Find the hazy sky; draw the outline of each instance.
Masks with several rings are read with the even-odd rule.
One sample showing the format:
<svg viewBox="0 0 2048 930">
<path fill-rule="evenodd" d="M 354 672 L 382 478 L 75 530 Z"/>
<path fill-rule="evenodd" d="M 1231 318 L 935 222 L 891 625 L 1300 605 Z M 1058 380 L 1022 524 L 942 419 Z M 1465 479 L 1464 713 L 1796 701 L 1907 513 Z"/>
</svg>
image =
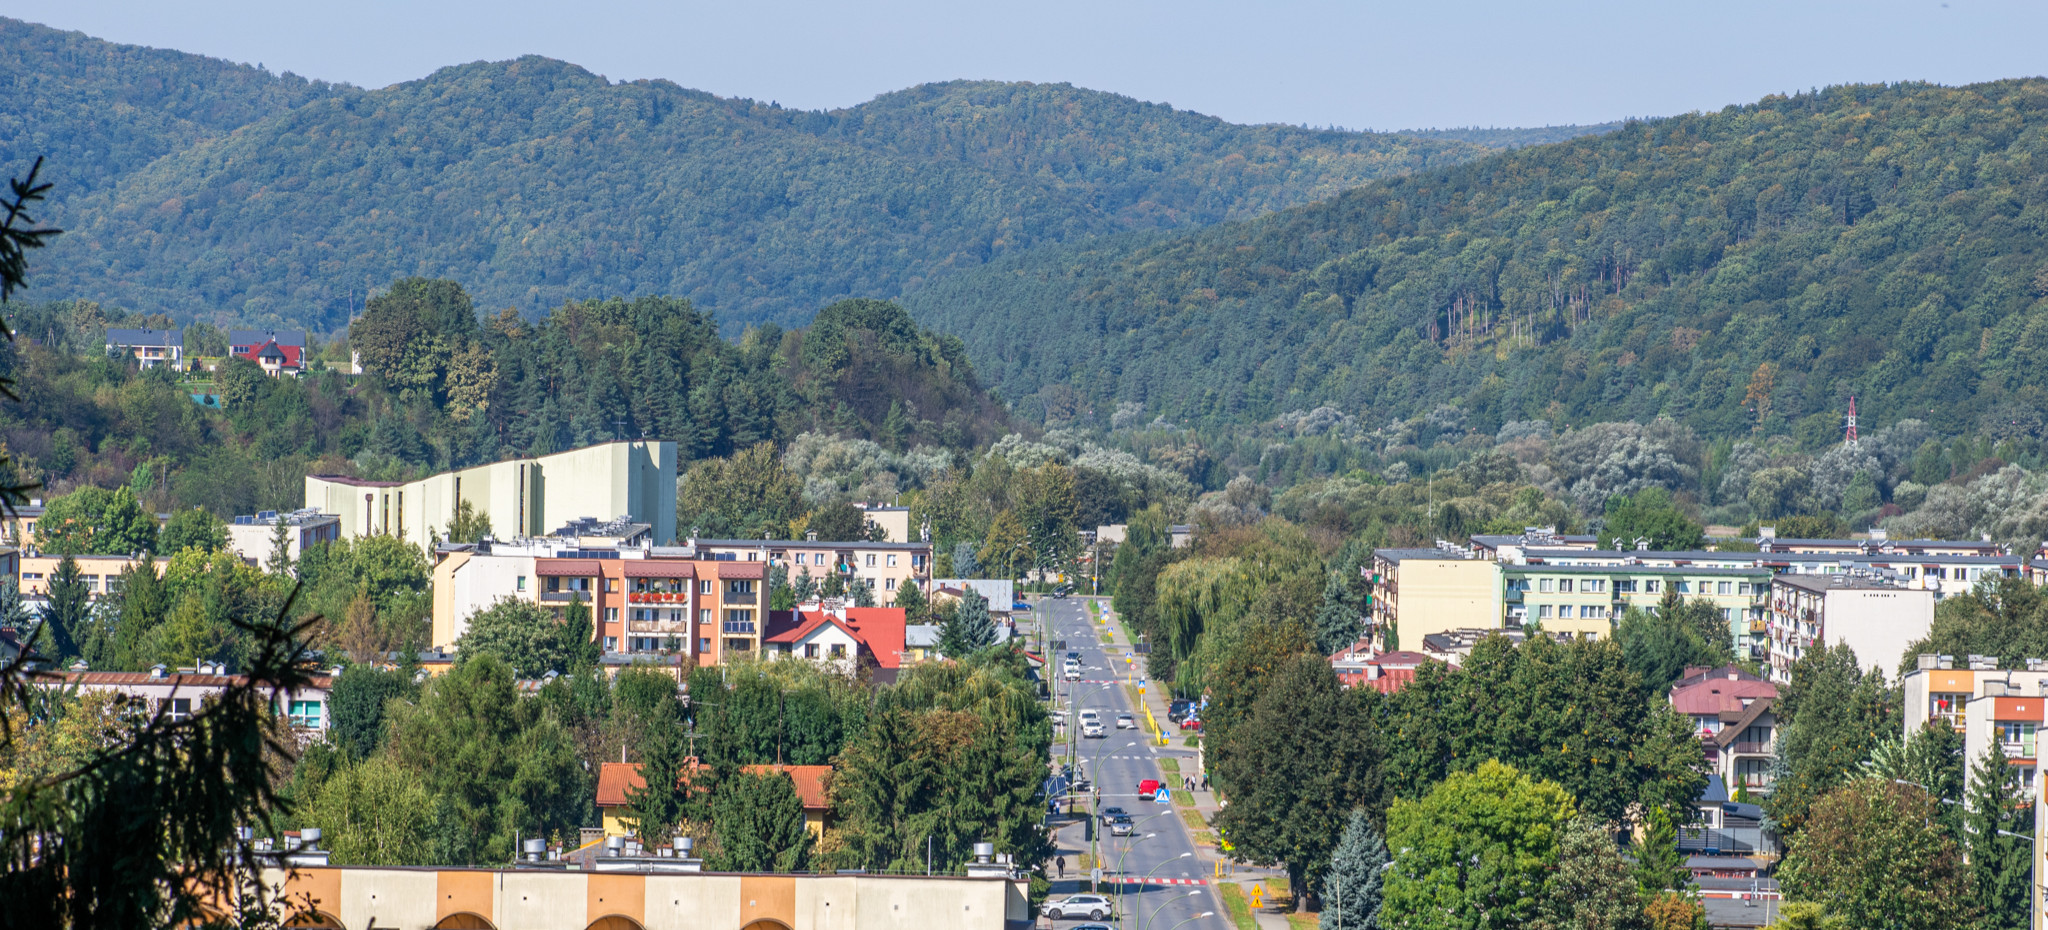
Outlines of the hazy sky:
<svg viewBox="0 0 2048 930">
<path fill-rule="evenodd" d="M 616 80 L 659 77 L 711 92 L 810 108 L 847 106 L 916 83 L 961 78 L 1069 82 L 1247 122 L 1267 121 L 1377 129 L 1561 124 L 1706 109 L 1834 83 L 1924 79 L 1949 84 L 2048 73 L 2048 3 L 2041 0 L 1855 0 L 1851 2 L 1651 0 L 1546 3 L 1476 0 L 1405 2 L 1082 2 L 978 3 L 973 0 L 837 3 L 796 0 L 550 0 L 64 0 L 31 4 L 0 0 L 0 12 L 107 39 L 184 50 L 370 87 L 419 78 L 447 64 L 536 53 L 571 61 Z"/>
</svg>

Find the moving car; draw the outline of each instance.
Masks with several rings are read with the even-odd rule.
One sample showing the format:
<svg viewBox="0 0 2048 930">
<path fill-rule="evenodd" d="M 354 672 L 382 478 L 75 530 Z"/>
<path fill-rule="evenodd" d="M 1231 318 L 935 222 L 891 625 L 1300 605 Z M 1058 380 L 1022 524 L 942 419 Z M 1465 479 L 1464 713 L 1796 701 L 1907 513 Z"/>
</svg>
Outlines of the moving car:
<svg viewBox="0 0 2048 930">
<path fill-rule="evenodd" d="M 1133 714 L 1126 712 L 1118 714 L 1115 720 L 1115 728 L 1120 729 L 1131 729 L 1136 727 Z"/>
<path fill-rule="evenodd" d="M 1144 798 L 1152 798 L 1164 786 L 1160 780 L 1148 778 L 1139 782 L 1138 789 L 1139 795 Z"/>
<path fill-rule="evenodd" d="M 1065 667 L 1063 678 L 1068 681 L 1079 681 L 1081 677 L 1081 670 L 1078 665 L 1069 665 Z"/>
<path fill-rule="evenodd" d="M 1133 836 L 1135 829 L 1134 823 L 1128 815 L 1119 815 L 1110 820 L 1108 830 L 1111 836 Z"/>
<path fill-rule="evenodd" d="M 1090 708 L 1084 708 L 1079 713 L 1079 718 L 1083 723 L 1094 722 L 1099 722 L 1099 713 L 1096 709 Z"/>
<path fill-rule="evenodd" d="M 1081 731 L 1083 738 L 1106 738 L 1106 731 L 1099 720 L 1090 719 L 1083 722 Z"/>
<path fill-rule="evenodd" d="M 1127 816 L 1127 812 L 1119 806 L 1109 806 L 1101 809 L 1100 814 L 1101 821 L 1105 825 L 1109 825 L 1115 818 Z"/>
<path fill-rule="evenodd" d="M 1044 916 L 1057 920 L 1070 916 L 1086 916 L 1091 920 L 1101 921 L 1110 918 L 1113 912 L 1113 906 L 1110 899 L 1101 895 L 1087 894 L 1075 894 L 1059 900 L 1047 901 L 1041 910 Z"/>
</svg>

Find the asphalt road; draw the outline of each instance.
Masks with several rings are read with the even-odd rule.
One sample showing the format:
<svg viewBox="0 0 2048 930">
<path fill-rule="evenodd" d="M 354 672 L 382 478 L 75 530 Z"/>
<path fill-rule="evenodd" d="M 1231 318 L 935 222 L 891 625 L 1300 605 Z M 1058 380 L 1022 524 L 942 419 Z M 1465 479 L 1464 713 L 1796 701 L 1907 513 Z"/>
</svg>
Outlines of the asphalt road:
<svg viewBox="0 0 2048 930">
<path fill-rule="evenodd" d="M 1068 752 L 1100 793 L 1096 805 L 1121 807 L 1137 822 L 1134 837 L 1113 837 L 1098 828 L 1093 848 L 1102 862 L 1107 889 L 1113 898 L 1121 886 L 1123 904 L 1117 909 L 1118 927 L 1153 930 L 1230 927 L 1218 896 L 1210 885 L 1158 884 L 1158 879 L 1205 880 L 1210 878 L 1175 807 L 1136 794 L 1142 779 L 1166 780 L 1156 760 L 1163 757 L 1180 757 L 1183 772 L 1193 772 L 1194 750 L 1182 747 L 1165 720 L 1171 745 L 1158 747 L 1145 728 L 1142 708 L 1133 706 L 1122 684 L 1137 678 L 1126 659 L 1128 647 L 1120 645 L 1107 652 L 1101 641 L 1100 626 L 1089 618 L 1083 600 L 1042 598 L 1036 613 L 1041 624 L 1048 622 L 1048 669 L 1057 680 L 1067 651 L 1081 653 L 1082 681 L 1056 681 L 1054 708 L 1068 710 L 1068 726 L 1057 734 L 1054 750 L 1064 762 Z M 1068 882 L 1055 882 L 1055 896 L 1080 890 L 1073 882 L 1082 852 L 1091 851 L 1088 829 L 1089 798 L 1075 803 L 1076 817 L 1056 820 L 1055 842 L 1068 861 Z M 1103 720 L 1104 738 L 1080 738 L 1078 714 L 1091 707 Z M 1115 729 L 1117 713 L 1134 713 L 1137 729 Z M 1066 649 L 1050 649 L 1051 644 L 1064 639 Z M 1216 915 L 1202 920 L 1191 919 L 1206 911 Z M 1062 927 L 1083 921 L 1058 921 Z"/>
</svg>

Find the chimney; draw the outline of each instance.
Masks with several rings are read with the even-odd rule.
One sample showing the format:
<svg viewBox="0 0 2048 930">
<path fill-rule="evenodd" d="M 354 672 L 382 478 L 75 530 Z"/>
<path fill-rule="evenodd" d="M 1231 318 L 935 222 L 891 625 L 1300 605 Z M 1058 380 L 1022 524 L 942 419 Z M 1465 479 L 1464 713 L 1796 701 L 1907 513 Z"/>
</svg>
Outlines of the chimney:
<svg viewBox="0 0 2048 930">
<path fill-rule="evenodd" d="M 1916 656 L 1917 668 L 1920 670 L 1933 670 L 1937 668 L 1937 663 L 1938 657 L 1932 654 L 1919 654 Z"/>
<path fill-rule="evenodd" d="M 317 827 L 307 827 L 300 830 L 301 848 L 311 850 L 318 848 L 318 843 L 322 836 L 322 830 Z"/>
<path fill-rule="evenodd" d="M 981 842 L 973 845 L 973 852 L 976 862 L 985 864 L 993 861 L 994 847 L 992 843 Z"/>
<path fill-rule="evenodd" d="M 537 837 L 526 839 L 522 842 L 525 862 L 541 862 L 545 857 L 547 844 L 545 838 Z"/>
<path fill-rule="evenodd" d="M 624 844 L 624 838 L 618 836 L 606 837 L 605 844 L 605 856 L 612 858 L 622 857 Z"/>
<path fill-rule="evenodd" d="M 1954 657 L 1951 655 L 1939 655 L 1936 657 L 1937 663 L 1936 668 L 1940 670 L 1954 670 Z"/>
</svg>

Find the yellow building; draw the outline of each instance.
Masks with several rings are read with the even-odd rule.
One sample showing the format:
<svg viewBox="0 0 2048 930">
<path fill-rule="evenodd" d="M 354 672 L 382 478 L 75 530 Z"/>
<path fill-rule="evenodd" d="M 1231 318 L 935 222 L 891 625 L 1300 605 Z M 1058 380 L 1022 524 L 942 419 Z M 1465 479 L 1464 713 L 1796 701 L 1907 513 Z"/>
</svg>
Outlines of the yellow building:
<svg viewBox="0 0 2048 930">
<path fill-rule="evenodd" d="M 604 763 L 601 768 L 596 794 L 596 804 L 601 814 L 606 836 L 628 836 L 632 834 L 628 809 L 630 793 L 645 786 L 638 763 Z M 834 771 L 830 765 L 755 765 L 743 767 L 745 771 L 756 775 L 781 772 L 789 776 L 803 805 L 806 826 L 814 835 L 822 838 L 830 809 L 828 781 Z"/>
<path fill-rule="evenodd" d="M 1381 635 L 1388 650 L 1421 643 L 1424 636 L 1459 629 L 1501 629 L 1504 621 L 1502 566 L 1493 560 L 1468 558 L 1462 552 L 1438 549 L 1383 549 L 1375 552 L 1371 612 L 1373 631 Z"/>
<path fill-rule="evenodd" d="M 431 534 L 444 533 L 460 502 L 468 502 L 475 514 L 488 518 L 493 535 L 502 539 L 546 534 L 580 518 L 607 519 L 620 516 L 650 526 L 653 542 L 664 545 L 676 539 L 676 448 L 674 442 L 655 440 L 616 441 L 544 456 L 515 459 L 448 472 L 411 482 L 384 482 L 329 475 L 306 477 L 305 507 L 340 517 L 342 536 L 394 535 L 420 545 L 428 544 Z"/>
</svg>

